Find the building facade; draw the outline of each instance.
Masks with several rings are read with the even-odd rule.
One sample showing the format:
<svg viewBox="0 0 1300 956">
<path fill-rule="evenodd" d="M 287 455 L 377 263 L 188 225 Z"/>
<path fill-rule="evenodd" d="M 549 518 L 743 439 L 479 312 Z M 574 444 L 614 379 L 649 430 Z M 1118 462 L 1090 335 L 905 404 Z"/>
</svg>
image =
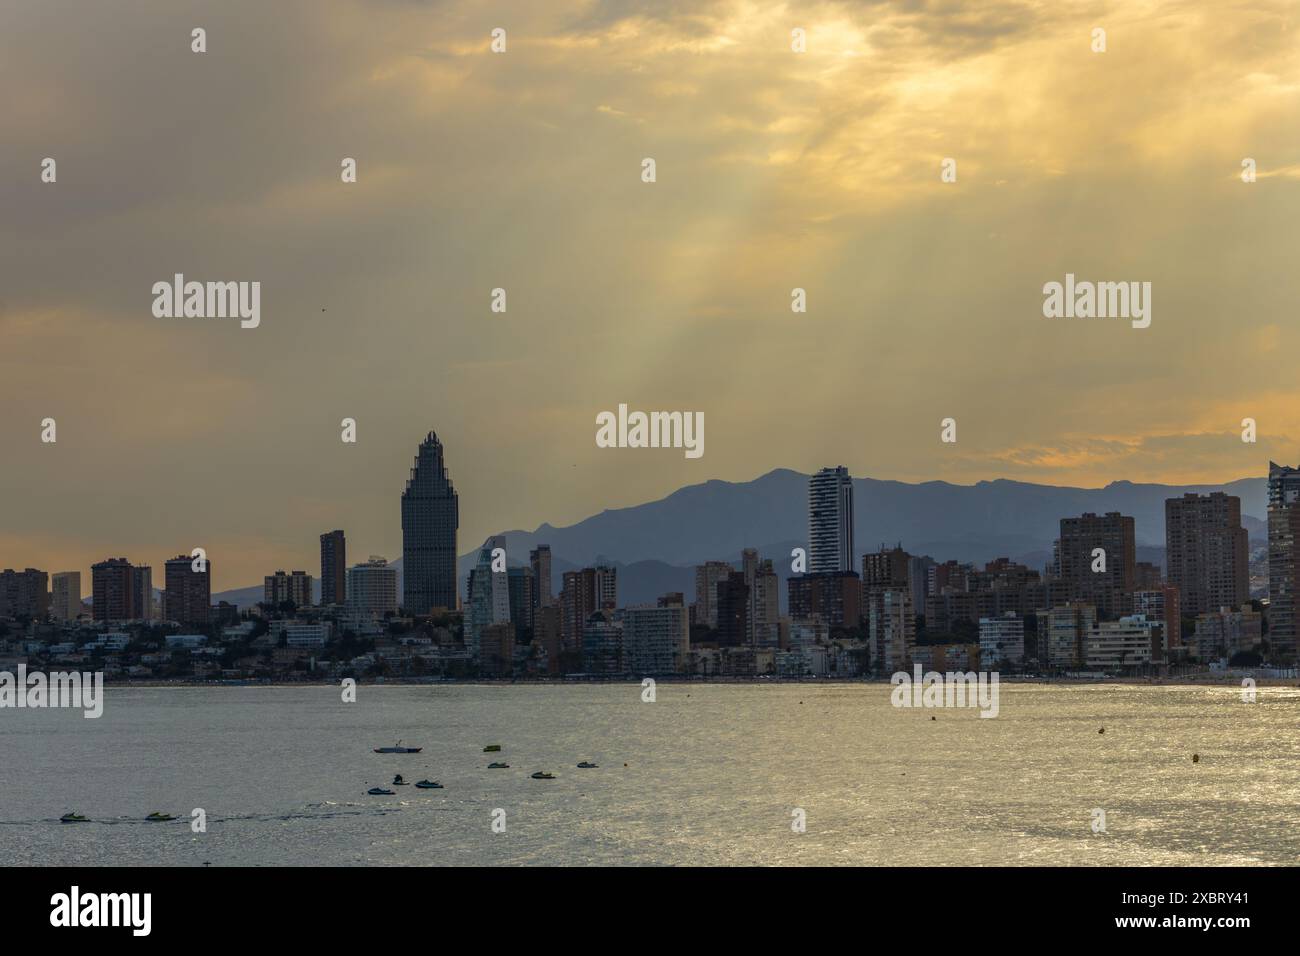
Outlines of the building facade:
<svg viewBox="0 0 1300 956">
<path fill-rule="evenodd" d="M 457 609 L 457 569 L 458 499 L 445 464 L 443 446 L 434 432 L 429 432 L 419 448 L 401 500 L 401 518 L 403 538 L 403 606 L 409 615 L 427 615 L 435 608 Z"/>
</svg>

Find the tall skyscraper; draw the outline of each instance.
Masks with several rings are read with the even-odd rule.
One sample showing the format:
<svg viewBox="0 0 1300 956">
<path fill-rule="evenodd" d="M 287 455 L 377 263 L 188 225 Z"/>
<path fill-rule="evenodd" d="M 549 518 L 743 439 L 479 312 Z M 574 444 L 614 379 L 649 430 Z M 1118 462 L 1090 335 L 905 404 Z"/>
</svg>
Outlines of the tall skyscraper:
<svg viewBox="0 0 1300 956">
<path fill-rule="evenodd" d="M 719 561 L 710 561 L 695 567 L 696 599 L 693 608 L 693 620 L 695 624 L 714 628 L 718 627 L 717 596 L 718 584 L 727 580 L 734 569 L 730 563 Z"/>
<path fill-rule="evenodd" d="M 1088 512 L 1077 518 L 1060 519 L 1060 537 L 1058 542 L 1057 575 L 1068 584 L 1070 599 L 1094 605 L 1101 617 L 1116 617 L 1131 610 L 1131 595 L 1135 588 L 1135 523 L 1132 517 L 1111 512 L 1101 516 Z M 1093 571 L 1094 565 L 1101 567 L 1100 557 L 1093 554 L 1098 548 L 1104 552 L 1104 570 Z"/>
<path fill-rule="evenodd" d="M 473 655 L 478 656 L 485 629 L 496 624 L 505 624 L 511 622 L 508 570 L 504 565 L 505 538 L 501 536 L 488 537 L 481 547 L 476 565 L 469 578 L 468 606 L 466 616 L 466 647 Z M 494 569 L 493 551 L 498 549 L 502 552 L 499 561 L 499 570 Z"/>
<path fill-rule="evenodd" d="M 457 561 L 458 499 L 444 463 L 444 448 L 434 432 L 430 432 L 420 446 L 402 498 L 403 564 L 403 606 L 407 614 L 425 615 L 434 607 L 443 607 L 453 610 L 457 607 Z"/>
<path fill-rule="evenodd" d="M 344 530 L 335 530 L 320 535 L 321 571 L 321 605 L 346 604 L 346 543 Z"/>
<path fill-rule="evenodd" d="M 1270 462 L 1268 489 L 1269 607 L 1268 612 L 1268 642 L 1281 658 L 1295 659 L 1300 626 L 1297 617 L 1296 591 L 1300 581 L 1300 477 L 1300 470 Z"/>
<path fill-rule="evenodd" d="M 732 571 L 725 580 L 719 582 L 717 586 L 716 602 L 717 616 L 717 641 L 720 646 L 738 647 L 751 645 L 751 633 L 748 626 L 749 602 L 749 591 L 743 571 Z"/>
<path fill-rule="evenodd" d="M 533 596 L 535 608 L 545 607 L 554 603 L 555 599 L 553 594 L 552 585 L 551 550 L 549 545 L 541 544 L 529 552 L 530 563 L 533 573 Z"/>
<path fill-rule="evenodd" d="M 595 611 L 606 610 L 612 611 L 617 606 L 617 569 L 611 566 L 600 565 L 564 573 L 562 591 L 560 596 L 561 614 L 561 650 L 565 652 L 581 652 L 587 620 Z"/>
<path fill-rule="evenodd" d="M 194 558 L 188 555 L 179 555 L 165 562 L 164 616 L 166 620 L 176 622 L 186 627 L 206 628 L 209 624 L 211 603 L 210 599 L 211 564 L 205 560 L 201 570 L 194 570 Z"/>
<path fill-rule="evenodd" d="M 1241 525 L 1241 499 L 1219 491 L 1208 495 L 1185 494 L 1182 498 L 1167 499 L 1165 503 L 1167 574 L 1168 582 L 1179 589 L 1181 613 L 1193 616 L 1227 607 L 1237 607 L 1249 601 L 1248 540 L 1247 531 Z"/>
<path fill-rule="evenodd" d="M 67 571 L 57 572 L 51 577 L 52 614 L 55 619 L 61 621 L 75 621 L 81 610 L 81 578 L 80 571 Z"/>
<path fill-rule="evenodd" d="M 808 572 L 813 573 L 853 571 L 853 556 L 854 552 L 853 531 L 854 519 L 852 479 L 845 466 L 823 468 L 810 478 L 808 500 L 809 524 L 809 551 Z"/>
</svg>

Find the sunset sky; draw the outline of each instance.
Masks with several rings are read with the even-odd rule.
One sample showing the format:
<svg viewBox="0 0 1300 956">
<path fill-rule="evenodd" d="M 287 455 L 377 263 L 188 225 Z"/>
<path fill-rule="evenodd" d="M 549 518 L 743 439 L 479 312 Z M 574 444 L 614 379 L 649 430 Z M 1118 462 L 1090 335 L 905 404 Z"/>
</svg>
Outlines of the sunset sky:
<svg viewBox="0 0 1300 956">
<path fill-rule="evenodd" d="M 460 496 L 462 553 L 496 530 L 562 523 L 662 496 L 685 484 L 844 463 L 859 477 L 967 482 L 996 477 L 1091 487 L 1113 481 L 1210 482 L 1265 474 L 1269 458 L 1300 465 L 1300 248 L 1300 21 L 1295 3 L 845 2 L 332 2 L 42 2 L 0 7 L 0 564 L 71 570 L 117 554 L 152 565 L 201 545 L 212 559 L 215 589 L 255 584 L 279 567 L 319 572 L 318 533 L 346 528 L 350 560 L 400 554 L 399 496 L 420 439 L 437 430 Z M 150 287 L 180 271 L 189 279 L 262 282 L 261 327 L 241 330 L 236 319 L 155 319 Z M 705 454 L 595 447 L 595 415 L 618 408 L 704 412 Z M 1043 318 L 1043 284 L 1078 279 L 1153 283 L 1153 323 Z M 958 443 L 940 443 L 940 419 L 957 418 Z M 342 418 L 358 420 L 357 444 L 340 442 Z M 340 182 L 342 158 L 357 159 L 358 183 Z M 807 289 L 808 313 L 790 312 L 792 288 Z M 57 183 L 40 182 L 42 158 L 57 159 Z M 191 53 L 192 28 L 207 29 L 207 53 Z M 957 159 L 958 182 L 939 181 L 944 157 Z M 508 312 L 489 311 L 494 287 L 507 289 Z M 44 417 L 57 420 L 57 444 L 40 443 Z M 1239 440 L 1246 416 L 1258 420 L 1258 443 Z M 507 52 L 490 52 L 492 28 L 507 30 Z M 656 159 L 657 183 L 640 181 L 644 157 Z M 792 29 L 807 30 L 807 52 L 791 51 Z M 1093 27 L 1106 29 L 1106 53 L 1091 51 Z M 1258 163 L 1258 182 L 1240 180 L 1245 157 Z"/>
</svg>

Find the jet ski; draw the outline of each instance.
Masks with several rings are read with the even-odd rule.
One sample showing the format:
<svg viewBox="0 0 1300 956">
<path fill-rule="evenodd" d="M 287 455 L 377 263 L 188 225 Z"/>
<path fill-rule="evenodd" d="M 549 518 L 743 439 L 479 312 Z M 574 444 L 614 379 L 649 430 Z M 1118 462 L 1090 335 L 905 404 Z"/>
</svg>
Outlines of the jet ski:
<svg viewBox="0 0 1300 956">
<path fill-rule="evenodd" d="M 89 818 L 75 812 L 65 813 L 60 819 L 60 822 L 65 823 L 72 823 L 89 822 Z"/>
<path fill-rule="evenodd" d="M 407 783 L 400 774 L 396 774 L 392 782 L 391 786 L 407 785 Z"/>
<path fill-rule="evenodd" d="M 509 769 L 509 764 L 502 762 L 493 762 L 488 765 L 488 769 Z"/>
<path fill-rule="evenodd" d="M 444 789 L 442 783 L 431 781 L 425 779 L 419 781 L 415 784 L 416 788 L 423 789 Z"/>
<path fill-rule="evenodd" d="M 544 771 L 537 771 L 531 775 L 532 779 L 546 780 L 555 779 L 555 775 Z"/>
<path fill-rule="evenodd" d="M 396 791 L 380 787 L 372 787 L 366 792 L 370 795 L 394 795 Z"/>
<path fill-rule="evenodd" d="M 594 763 L 586 761 L 583 761 L 579 763 L 578 762 L 577 767 L 581 769 L 593 769 L 598 768 L 598 765 Z"/>
<path fill-rule="evenodd" d="M 164 812 L 154 811 L 149 814 L 145 819 L 149 822 L 167 822 L 177 819 L 175 815 L 163 813 Z"/>
</svg>

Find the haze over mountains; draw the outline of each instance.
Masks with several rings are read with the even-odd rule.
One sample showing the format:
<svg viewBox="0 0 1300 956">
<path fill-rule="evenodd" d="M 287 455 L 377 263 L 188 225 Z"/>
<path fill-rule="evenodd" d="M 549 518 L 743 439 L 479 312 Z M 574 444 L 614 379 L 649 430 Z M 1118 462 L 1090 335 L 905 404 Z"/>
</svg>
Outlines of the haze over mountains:
<svg viewBox="0 0 1300 956">
<path fill-rule="evenodd" d="M 1097 489 L 1050 486 L 1000 479 L 967 486 L 940 481 L 913 483 L 854 478 L 855 546 L 857 553 L 899 543 L 911 553 L 980 563 L 1006 556 L 1041 569 L 1050 557 L 1061 517 L 1117 511 L 1135 518 L 1138 559 L 1164 564 L 1164 499 L 1190 493 L 1222 491 L 1242 498 L 1243 522 L 1253 543 L 1266 537 L 1267 481 L 1262 476 L 1216 485 L 1137 484 L 1121 480 Z M 545 523 L 534 531 L 504 531 L 509 564 L 527 564 L 529 551 L 541 542 L 552 546 L 553 592 L 558 593 L 562 572 L 600 561 L 618 566 L 620 604 L 650 603 L 665 591 L 683 591 L 688 601 L 694 598 L 694 566 L 707 560 L 739 561 L 743 547 L 756 547 L 762 557 L 772 558 L 779 577 L 788 577 L 790 549 L 806 546 L 808 474 L 780 468 L 748 482 L 711 481 L 682 488 L 659 500 L 632 507 L 603 511 L 571 526 L 558 528 Z M 261 600 L 262 588 L 258 585 L 213 594 L 213 598 L 247 606 Z M 458 559 L 461 594 L 481 543 L 477 543 Z M 316 577 L 319 568 L 305 568 Z"/>
</svg>

